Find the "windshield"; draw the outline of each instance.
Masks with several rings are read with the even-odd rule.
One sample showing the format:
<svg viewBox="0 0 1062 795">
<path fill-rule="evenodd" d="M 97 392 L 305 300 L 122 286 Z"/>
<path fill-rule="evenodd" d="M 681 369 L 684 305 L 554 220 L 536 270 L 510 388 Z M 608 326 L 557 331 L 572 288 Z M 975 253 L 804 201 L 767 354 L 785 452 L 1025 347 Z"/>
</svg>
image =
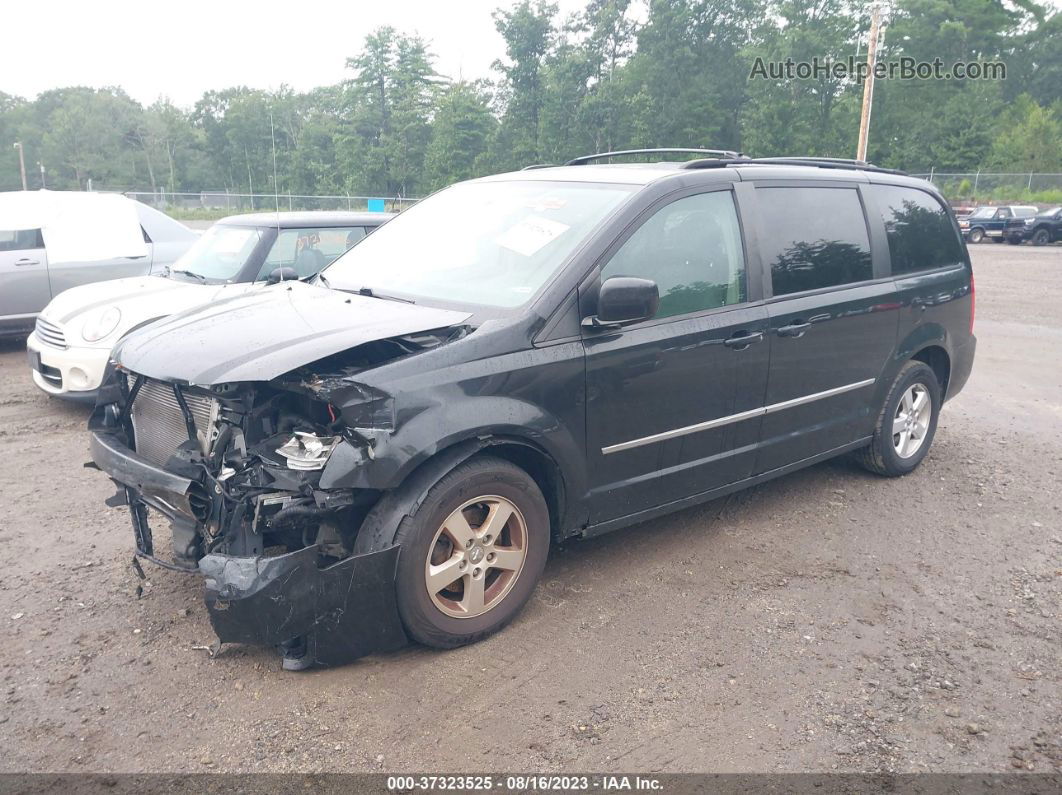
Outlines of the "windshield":
<svg viewBox="0 0 1062 795">
<path fill-rule="evenodd" d="M 259 228 L 215 224 L 202 235 L 185 254 L 178 259 L 172 267 L 172 271 L 186 271 L 201 276 L 208 280 L 227 281 L 234 279 L 241 271 L 247 263 L 262 237 L 262 232 Z"/>
<path fill-rule="evenodd" d="M 330 287 L 342 289 L 371 289 L 374 293 L 504 308 L 522 306 L 541 288 L 582 241 L 636 186 L 625 185 L 530 181 L 462 183 L 443 190 L 398 215 L 334 262 L 324 274 Z"/>
<path fill-rule="evenodd" d="M 1038 215 L 1045 216 L 1053 216 L 1059 213 L 1062 207 L 1053 207 L 1043 211 Z"/>
</svg>

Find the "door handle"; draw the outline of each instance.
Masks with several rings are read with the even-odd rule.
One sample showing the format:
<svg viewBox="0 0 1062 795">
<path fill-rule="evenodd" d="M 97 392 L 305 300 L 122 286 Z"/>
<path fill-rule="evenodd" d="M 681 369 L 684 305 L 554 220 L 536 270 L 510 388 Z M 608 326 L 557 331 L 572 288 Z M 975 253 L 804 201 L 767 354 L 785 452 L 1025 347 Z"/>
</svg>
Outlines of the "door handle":
<svg viewBox="0 0 1062 795">
<path fill-rule="evenodd" d="M 724 340 L 723 344 L 732 349 L 739 350 L 743 350 L 752 344 L 762 341 L 765 338 L 763 332 L 737 332 L 736 334 Z"/>
<path fill-rule="evenodd" d="M 40 264 L 40 260 L 32 260 L 27 258 L 23 258 L 18 260 L 14 263 L 16 267 L 21 266 L 37 265 Z"/>
<path fill-rule="evenodd" d="M 798 338 L 802 336 L 811 325 L 811 323 L 806 321 L 799 320 L 776 329 L 776 334 L 781 337 L 785 337 Z"/>
</svg>

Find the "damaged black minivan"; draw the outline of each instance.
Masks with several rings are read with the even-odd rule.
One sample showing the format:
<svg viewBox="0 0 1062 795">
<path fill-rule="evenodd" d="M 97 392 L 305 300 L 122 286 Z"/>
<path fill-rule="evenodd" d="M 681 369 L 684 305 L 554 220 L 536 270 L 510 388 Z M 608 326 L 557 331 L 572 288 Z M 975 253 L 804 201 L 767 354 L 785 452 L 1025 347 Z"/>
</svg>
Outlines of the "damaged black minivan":
<svg viewBox="0 0 1062 795">
<path fill-rule="evenodd" d="M 756 159 L 707 150 L 690 162 L 598 164 L 599 156 L 456 184 L 416 204 L 352 249 L 310 283 L 288 281 L 170 317 L 131 334 L 119 344 L 90 423 L 93 462 L 120 486 L 111 503 L 131 512 L 137 557 L 204 576 L 208 611 L 219 640 L 278 646 L 287 668 L 339 663 L 414 640 L 440 648 L 479 640 L 507 624 L 531 596 L 553 541 L 594 535 L 676 510 L 850 451 L 876 473 L 897 477 L 915 469 L 931 446 L 942 404 L 961 390 L 972 368 L 974 295 L 970 262 L 952 212 L 931 184 L 863 163 L 805 158 Z M 155 548 L 158 516 L 168 519 L 173 554 Z"/>
</svg>

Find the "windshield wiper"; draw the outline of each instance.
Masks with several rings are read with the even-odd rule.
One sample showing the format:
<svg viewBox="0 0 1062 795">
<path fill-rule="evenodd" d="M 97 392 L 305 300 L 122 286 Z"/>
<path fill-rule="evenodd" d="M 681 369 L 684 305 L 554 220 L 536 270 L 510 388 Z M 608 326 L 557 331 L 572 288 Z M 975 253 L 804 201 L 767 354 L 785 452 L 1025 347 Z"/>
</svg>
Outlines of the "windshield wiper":
<svg viewBox="0 0 1062 795">
<path fill-rule="evenodd" d="M 368 297 L 411 304 L 415 304 L 415 302 L 411 299 L 378 293 L 373 291 L 373 289 L 369 287 L 362 287 L 357 290 L 357 294 Z"/>
<path fill-rule="evenodd" d="M 167 268 L 167 274 L 173 273 L 176 274 L 180 274 L 190 276 L 196 279 L 201 283 L 206 284 L 207 282 L 207 278 L 201 274 L 196 273 L 188 270 Z"/>
<path fill-rule="evenodd" d="M 307 278 L 307 283 L 312 283 L 315 279 L 320 281 L 326 288 L 331 289 L 331 285 L 330 284 L 322 272 L 318 272 L 314 274 Z"/>
</svg>

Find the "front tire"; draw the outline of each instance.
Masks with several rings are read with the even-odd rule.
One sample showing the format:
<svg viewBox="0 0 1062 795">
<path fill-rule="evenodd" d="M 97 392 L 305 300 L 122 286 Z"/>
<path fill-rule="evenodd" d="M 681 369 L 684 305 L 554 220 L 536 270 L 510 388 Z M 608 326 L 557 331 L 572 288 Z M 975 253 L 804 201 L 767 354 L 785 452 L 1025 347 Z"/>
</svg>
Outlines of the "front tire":
<svg viewBox="0 0 1062 795">
<path fill-rule="evenodd" d="M 1037 246 L 1042 246 L 1047 244 L 1050 240 L 1050 235 L 1047 229 L 1038 229 L 1033 235 L 1031 239 L 1032 245 Z"/>
<path fill-rule="evenodd" d="M 422 644 L 439 648 L 452 648 L 478 641 L 508 625 L 529 599 L 545 566 L 551 537 L 548 507 L 538 485 L 524 470 L 498 457 L 478 456 L 454 468 L 429 489 L 415 514 L 403 519 L 393 541 L 401 546 L 396 581 L 397 607 L 409 635 Z"/>
<path fill-rule="evenodd" d="M 923 362 L 911 360 L 907 362 L 900 370 L 885 400 L 877 421 L 871 444 L 858 451 L 858 459 L 865 468 L 877 474 L 893 477 L 905 475 L 916 469 L 928 452 L 934 438 L 941 402 L 941 389 L 934 371 Z"/>
<path fill-rule="evenodd" d="M 981 243 L 985 236 L 984 231 L 978 227 L 970 231 L 968 235 L 968 241 L 973 244 L 977 244 Z"/>
</svg>

